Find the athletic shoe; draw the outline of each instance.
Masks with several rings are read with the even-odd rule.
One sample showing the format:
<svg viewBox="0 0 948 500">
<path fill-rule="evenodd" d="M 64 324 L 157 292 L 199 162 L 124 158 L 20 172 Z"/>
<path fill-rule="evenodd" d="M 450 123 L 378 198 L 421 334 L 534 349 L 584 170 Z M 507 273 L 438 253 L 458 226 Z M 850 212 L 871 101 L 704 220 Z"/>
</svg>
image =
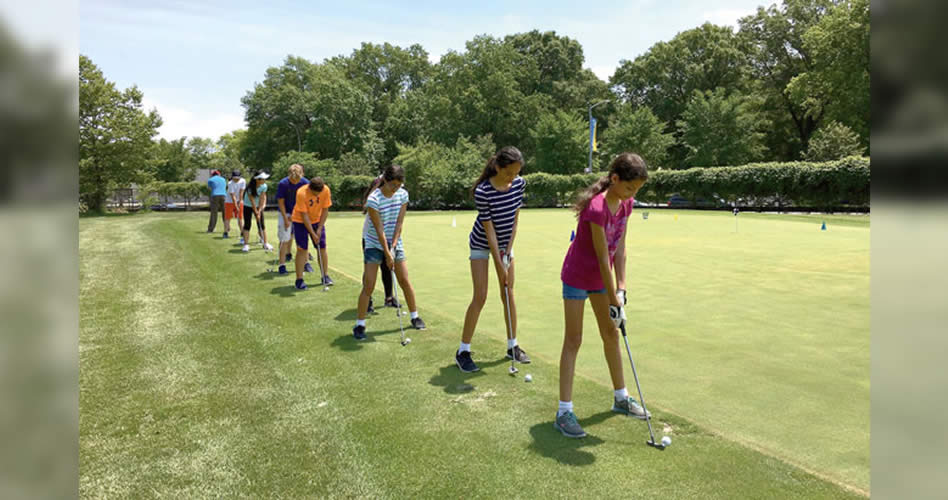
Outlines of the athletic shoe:
<svg viewBox="0 0 948 500">
<path fill-rule="evenodd" d="M 462 352 L 458 351 L 456 354 L 456 363 L 461 371 L 466 373 L 470 373 L 479 371 L 479 367 L 473 362 L 470 351 L 466 351 Z"/>
<path fill-rule="evenodd" d="M 227 239 L 229 238 L 229 236 L 227 232 L 223 232 L 222 238 Z"/>
<path fill-rule="evenodd" d="M 239 243 L 242 245 L 246 244 L 245 243 L 245 239 L 242 237 L 241 236 Z"/>
<path fill-rule="evenodd" d="M 532 362 L 525 352 L 521 349 L 519 345 L 517 345 L 512 349 L 514 350 L 508 349 L 505 357 L 508 359 L 515 359 L 518 363 L 528 364 Z"/>
<path fill-rule="evenodd" d="M 572 438 L 581 438 L 587 435 L 578 422 L 574 412 L 568 411 L 560 415 L 557 416 L 554 423 L 554 428 L 562 433 L 564 436 Z"/>
<path fill-rule="evenodd" d="M 633 398 L 629 397 L 624 401 L 622 401 L 615 399 L 612 408 L 612 412 L 621 413 L 633 417 L 641 419 L 651 418 L 650 411 L 647 416 L 645 411 Z"/>
<path fill-rule="evenodd" d="M 313 254 L 311 253 L 309 253 L 308 256 L 308 260 L 310 261 L 314 260 Z"/>
<path fill-rule="evenodd" d="M 289 274 L 288 273 L 288 272 L 285 265 L 280 265 L 278 270 L 278 274 L 283 275 Z"/>
<path fill-rule="evenodd" d="M 353 328 L 353 335 L 356 340 L 367 340 L 366 330 L 365 326 L 358 325 Z"/>
<path fill-rule="evenodd" d="M 314 272 L 314 270 L 311 265 L 307 262 L 304 266 L 304 272 L 310 273 Z"/>
<path fill-rule="evenodd" d="M 268 243 L 265 243 L 264 242 L 263 247 L 266 251 L 271 251 L 274 249 L 273 246 Z"/>
<path fill-rule="evenodd" d="M 373 300 L 370 296 L 369 304 L 368 305 L 367 312 L 370 314 L 375 314 L 376 311 L 375 310 L 373 306 Z"/>
<path fill-rule="evenodd" d="M 285 261 L 289 262 L 293 260 L 293 257 L 291 253 L 287 253 L 286 256 Z"/>
<path fill-rule="evenodd" d="M 327 275 L 325 276 L 324 276 L 322 280 L 322 284 L 326 286 L 333 286 L 334 284 L 333 280 Z"/>
<path fill-rule="evenodd" d="M 245 253 L 250 251 L 250 246 L 245 244 L 242 248 L 242 251 L 245 252 Z"/>
<path fill-rule="evenodd" d="M 413 319 L 411 319 L 411 325 L 417 330 L 424 330 L 426 329 L 426 325 L 420 317 L 420 316 Z"/>
<path fill-rule="evenodd" d="M 297 279 L 295 283 L 296 288 L 300 290 L 305 290 L 307 289 L 307 285 L 305 284 L 304 280 L 300 279 Z"/>
<path fill-rule="evenodd" d="M 398 308 L 399 306 L 397 299 L 394 297 L 386 297 L 384 306 L 387 307 Z"/>
</svg>

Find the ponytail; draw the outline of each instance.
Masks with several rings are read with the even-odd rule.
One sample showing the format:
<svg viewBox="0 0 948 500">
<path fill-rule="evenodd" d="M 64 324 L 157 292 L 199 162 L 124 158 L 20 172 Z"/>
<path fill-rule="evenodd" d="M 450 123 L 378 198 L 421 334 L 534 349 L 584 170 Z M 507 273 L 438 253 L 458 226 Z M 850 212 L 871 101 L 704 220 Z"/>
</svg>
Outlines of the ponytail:
<svg viewBox="0 0 948 500">
<path fill-rule="evenodd" d="M 626 152 L 617 156 L 610 165 L 610 170 L 608 174 L 602 177 L 579 194 L 573 207 L 578 217 L 589 205 L 592 199 L 599 194 L 607 190 L 612 184 L 612 175 L 616 175 L 620 181 L 630 181 L 640 179 L 648 179 L 648 174 L 647 167 L 643 159 L 639 155 L 632 153 Z"/>
<path fill-rule="evenodd" d="M 514 163 L 519 163 L 523 166 L 523 155 L 516 147 L 510 146 L 505 146 L 489 159 L 482 173 L 472 187 L 472 195 L 476 190 L 477 186 L 486 180 L 494 176 L 498 173 L 498 169 L 506 167 Z"/>
</svg>

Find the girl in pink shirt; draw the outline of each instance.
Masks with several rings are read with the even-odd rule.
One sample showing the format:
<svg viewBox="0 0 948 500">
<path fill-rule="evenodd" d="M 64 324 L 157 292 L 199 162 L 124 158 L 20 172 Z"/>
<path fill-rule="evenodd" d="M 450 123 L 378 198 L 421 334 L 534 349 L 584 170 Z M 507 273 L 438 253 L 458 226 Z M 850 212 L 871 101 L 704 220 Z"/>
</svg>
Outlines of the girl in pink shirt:
<svg viewBox="0 0 948 500">
<path fill-rule="evenodd" d="M 622 153 L 612 161 L 609 173 L 584 191 L 579 197 L 574 207 L 578 220 L 575 238 L 568 251 L 561 270 L 565 315 L 565 335 L 560 360 L 559 407 L 553 427 L 568 437 L 582 437 L 586 436 L 572 410 L 572 389 L 576 358 L 582 339 L 584 304 L 588 297 L 596 317 L 611 378 L 614 386 L 613 411 L 640 418 L 647 418 L 646 414 L 635 400 L 629 397 L 625 384 L 618 335 L 618 326 L 625 318 L 625 239 L 627 219 L 633 207 L 634 196 L 646 181 L 648 176 L 646 164 L 636 153 Z"/>
</svg>

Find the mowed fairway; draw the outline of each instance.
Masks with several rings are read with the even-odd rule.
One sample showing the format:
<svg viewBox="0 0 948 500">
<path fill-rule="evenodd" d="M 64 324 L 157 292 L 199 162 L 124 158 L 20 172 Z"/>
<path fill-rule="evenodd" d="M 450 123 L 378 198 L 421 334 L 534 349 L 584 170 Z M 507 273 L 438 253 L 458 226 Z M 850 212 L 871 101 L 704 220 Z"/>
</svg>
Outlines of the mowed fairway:
<svg viewBox="0 0 948 500">
<path fill-rule="evenodd" d="M 414 342 L 405 348 L 398 344 L 398 322 L 391 308 L 369 318 L 369 342 L 357 343 L 351 337 L 361 270 L 360 215 L 333 213 L 327 226 L 334 288 L 324 293 L 310 274 L 308 291 L 297 293 L 288 278 L 265 272 L 274 258 L 257 247 L 246 256 L 231 240 L 205 234 L 207 213 L 142 215 L 80 220 L 80 494 L 140 495 L 445 497 L 660 495 L 671 497 L 849 497 L 869 491 L 869 217 L 827 217 L 828 231 L 819 231 L 821 218 L 740 214 L 737 231 L 731 213 L 653 210 L 646 221 L 634 212 L 629 224 L 629 335 L 656 432 L 674 438 L 665 452 L 646 447 L 646 423 L 610 413 L 611 390 L 595 322 L 588 308 L 574 401 L 588 438 L 569 441 L 551 428 L 557 402 L 557 367 L 563 327 L 560 268 L 575 220 L 567 210 L 524 210 L 515 247 L 521 343 L 534 359 L 515 379 L 506 374 L 503 321 L 495 277 L 472 347 L 482 372 L 462 375 L 452 362 L 471 291 L 466 243 L 473 212 L 409 213 L 404 233 L 410 271 L 428 331 L 409 333 Z M 276 218 L 268 213 L 274 244 Z"/>
</svg>

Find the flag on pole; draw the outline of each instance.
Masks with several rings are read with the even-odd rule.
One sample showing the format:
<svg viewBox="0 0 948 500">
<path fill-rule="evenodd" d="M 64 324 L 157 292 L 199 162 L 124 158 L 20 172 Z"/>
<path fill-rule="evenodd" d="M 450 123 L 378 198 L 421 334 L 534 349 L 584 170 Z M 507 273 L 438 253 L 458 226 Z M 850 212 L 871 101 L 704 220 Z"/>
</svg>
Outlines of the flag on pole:
<svg viewBox="0 0 948 500">
<path fill-rule="evenodd" d="M 590 123 L 590 143 L 593 152 L 597 151 L 596 136 L 596 127 L 597 121 L 595 118 L 591 118 Z"/>
</svg>

